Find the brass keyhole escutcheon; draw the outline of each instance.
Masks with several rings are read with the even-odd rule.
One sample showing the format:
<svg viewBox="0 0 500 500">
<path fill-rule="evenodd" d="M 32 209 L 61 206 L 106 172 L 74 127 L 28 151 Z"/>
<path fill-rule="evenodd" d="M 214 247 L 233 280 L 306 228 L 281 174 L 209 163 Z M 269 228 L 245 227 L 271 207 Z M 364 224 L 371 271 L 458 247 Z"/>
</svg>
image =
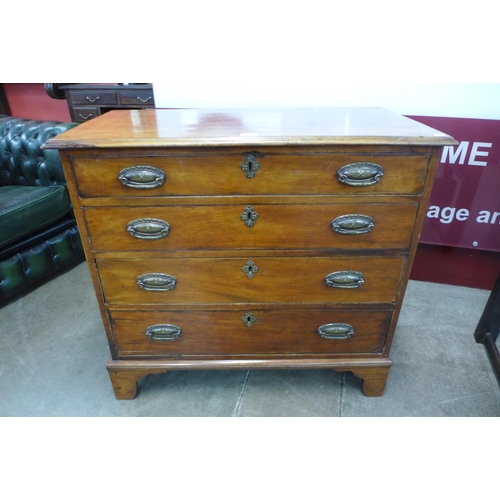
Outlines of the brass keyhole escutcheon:
<svg viewBox="0 0 500 500">
<path fill-rule="evenodd" d="M 246 174 L 246 178 L 251 178 L 255 177 L 257 169 L 258 170 L 260 166 L 260 165 L 256 160 L 256 159 L 252 154 L 248 154 L 245 161 L 241 164 L 241 168 Z"/>
<path fill-rule="evenodd" d="M 251 327 L 255 322 L 260 321 L 250 312 L 248 312 L 243 316 L 242 321 L 247 327 Z"/>
<path fill-rule="evenodd" d="M 249 279 L 254 277 L 256 273 L 257 273 L 259 269 L 252 260 L 250 260 L 245 264 L 247 265 L 243 266 L 242 270 Z"/>
<path fill-rule="evenodd" d="M 244 211 L 241 215 L 241 218 L 245 223 L 247 227 L 252 227 L 255 223 L 258 217 L 258 215 L 255 211 L 251 206 L 247 206 Z"/>
</svg>

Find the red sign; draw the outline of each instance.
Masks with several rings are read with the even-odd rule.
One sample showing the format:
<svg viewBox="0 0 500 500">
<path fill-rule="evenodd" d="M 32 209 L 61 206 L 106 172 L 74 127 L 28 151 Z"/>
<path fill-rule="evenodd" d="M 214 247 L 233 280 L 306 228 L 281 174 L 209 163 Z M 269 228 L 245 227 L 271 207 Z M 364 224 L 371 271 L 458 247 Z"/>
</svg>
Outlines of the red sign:
<svg viewBox="0 0 500 500">
<path fill-rule="evenodd" d="M 458 141 L 460 145 L 444 147 L 440 163 L 433 186 L 420 241 L 426 243 L 487 250 L 500 251 L 500 120 L 409 116 L 413 119 L 452 136 Z"/>
</svg>

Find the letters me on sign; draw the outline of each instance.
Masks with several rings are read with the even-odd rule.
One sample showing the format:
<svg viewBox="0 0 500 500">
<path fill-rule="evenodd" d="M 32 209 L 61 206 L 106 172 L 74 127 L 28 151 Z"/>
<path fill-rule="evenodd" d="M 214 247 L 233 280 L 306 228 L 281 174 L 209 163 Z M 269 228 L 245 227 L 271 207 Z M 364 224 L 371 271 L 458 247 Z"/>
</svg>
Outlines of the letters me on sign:
<svg viewBox="0 0 500 500">
<path fill-rule="evenodd" d="M 414 119 L 452 136 L 460 143 L 456 146 L 444 147 L 432 191 L 420 240 L 425 243 L 496 251 L 500 251 L 500 120 L 492 120 L 457 118 L 425 117 L 410 116 Z"/>
</svg>

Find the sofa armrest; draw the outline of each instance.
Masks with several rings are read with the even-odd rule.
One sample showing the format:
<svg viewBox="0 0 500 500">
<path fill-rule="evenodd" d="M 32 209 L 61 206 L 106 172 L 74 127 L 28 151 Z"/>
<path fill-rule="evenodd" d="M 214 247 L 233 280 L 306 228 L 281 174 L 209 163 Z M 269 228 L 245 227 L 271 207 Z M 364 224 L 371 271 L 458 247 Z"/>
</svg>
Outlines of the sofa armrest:
<svg viewBox="0 0 500 500">
<path fill-rule="evenodd" d="M 52 121 L 38 121 L 19 118 L 0 116 L 0 185 L 28 185 L 35 186 L 66 185 L 58 151 L 42 150 L 43 144 L 49 139 L 77 125 L 76 123 L 63 123 Z"/>
<path fill-rule="evenodd" d="M 45 162 L 40 163 L 38 169 L 38 177 L 42 185 L 66 185 L 65 177 L 63 171 L 59 153 L 57 150 L 42 150 L 41 147 L 51 138 L 64 132 L 77 125 L 77 123 L 62 123 L 52 126 L 41 126 L 40 134 L 36 142 L 36 154 L 45 157 Z"/>
</svg>

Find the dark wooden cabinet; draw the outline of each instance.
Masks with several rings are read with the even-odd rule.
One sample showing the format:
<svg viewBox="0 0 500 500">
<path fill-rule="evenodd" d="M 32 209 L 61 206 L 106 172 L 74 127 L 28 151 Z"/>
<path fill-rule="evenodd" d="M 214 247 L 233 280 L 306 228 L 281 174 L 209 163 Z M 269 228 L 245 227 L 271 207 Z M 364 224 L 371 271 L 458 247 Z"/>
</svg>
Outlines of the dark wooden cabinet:
<svg viewBox="0 0 500 500">
<path fill-rule="evenodd" d="M 10 110 L 3 86 L 3 84 L 0 84 L 0 114 L 9 115 L 10 115 Z"/>
<path fill-rule="evenodd" d="M 135 395 L 138 380 L 148 374 L 181 369 L 314 368 L 350 371 L 362 379 L 365 395 L 381 396 L 392 363 L 389 354 L 442 146 L 456 144 L 452 138 L 409 119 L 378 108 L 329 109 L 237 110 L 178 110 L 114 111 L 50 140 L 47 147 L 59 149 L 112 354 L 107 366 L 117 398 L 128 399 Z M 73 91 L 73 102 L 121 102 L 136 95 L 127 88 L 125 96 Z"/>
<path fill-rule="evenodd" d="M 114 109 L 139 109 L 154 108 L 155 104 L 152 86 L 147 84 L 113 85 L 72 84 L 59 87 L 64 91 L 68 104 L 72 121 L 80 123 L 87 121 Z"/>
</svg>

